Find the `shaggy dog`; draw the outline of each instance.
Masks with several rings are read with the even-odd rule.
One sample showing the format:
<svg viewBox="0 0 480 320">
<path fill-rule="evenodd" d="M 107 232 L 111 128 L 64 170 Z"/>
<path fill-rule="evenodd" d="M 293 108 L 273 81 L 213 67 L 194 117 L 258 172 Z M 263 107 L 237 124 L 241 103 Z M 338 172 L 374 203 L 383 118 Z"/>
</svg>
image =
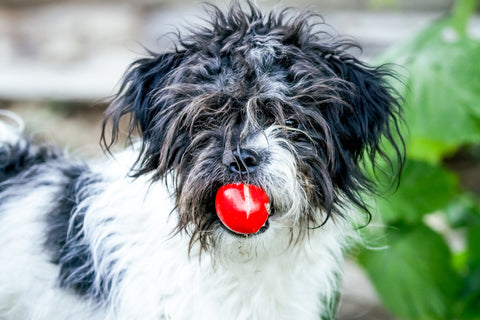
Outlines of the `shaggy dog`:
<svg viewBox="0 0 480 320">
<path fill-rule="evenodd" d="M 386 80 L 391 75 L 385 67 L 371 68 L 350 54 L 353 44 L 328 35 L 315 15 L 306 12 L 292 14 L 290 10 L 264 15 L 250 2 L 245 10 L 237 2 L 224 12 L 213 6 L 209 8 L 209 23 L 179 35 L 174 49 L 165 53 L 153 53 L 133 63 L 127 71 L 118 94 L 106 112 L 102 140 L 108 156 L 105 160 L 87 163 L 73 159 L 51 146 L 33 144 L 2 122 L 0 129 L 0 319 L 136 319 L 140 320 L 245 319 L 334 319 L 342 267 L 342 252 L 356 236 L 355 227 L 359 216 L 369 220 L 367 201 L 361 196 L 373 190 L 374 184 L 362 168 L 366 161 L 374 164 L 376 158 L 389 160 L 381 145 L 391 145 L 395 157 L 401 157 L 403 146 L 397 141 L 400 106 Z M 215 212 L 215 197 L 219 187 L 233 183 L 243 183 L 260 187 L 270 198 L 268 220 L 258 232 L 250 235 L 237 234 L 224 226 Z M 111 148 L 119 139 L 122 119 L 126 119 L 131 146 L 125 151 L 115 154 Z M 390 159 L 393 169 L 397 160 Z"/>
</svg>

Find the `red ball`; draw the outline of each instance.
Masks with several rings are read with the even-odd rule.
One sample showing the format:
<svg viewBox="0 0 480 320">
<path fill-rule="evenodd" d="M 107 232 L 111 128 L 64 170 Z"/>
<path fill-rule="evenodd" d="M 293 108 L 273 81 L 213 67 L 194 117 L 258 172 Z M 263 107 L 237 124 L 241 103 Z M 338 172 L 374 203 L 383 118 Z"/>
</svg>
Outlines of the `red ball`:
<svg viewBox="0 0 480 320">
<path fill-rule="evenodd" d="M 219 218 L 226 227 L 232 231 L 239 234 L 252 234 L 258 232 L 268 219 L 269 211 L 269 199 L 263 189 L 257 186 L 242 184 L 230 184 L 220 187 L 216 194 L 215 205 L 216 211 Z"/>
</svg>

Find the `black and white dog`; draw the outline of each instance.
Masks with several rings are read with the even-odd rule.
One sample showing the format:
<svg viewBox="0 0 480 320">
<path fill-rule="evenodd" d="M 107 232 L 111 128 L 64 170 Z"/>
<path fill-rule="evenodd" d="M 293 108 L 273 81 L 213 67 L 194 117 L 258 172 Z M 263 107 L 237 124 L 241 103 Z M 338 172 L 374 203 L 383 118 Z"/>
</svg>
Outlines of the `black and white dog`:
<svg viewBox="0 0 480 320">
<path fill-rule="evenodd" d="M 127 72 L 119 92 L 106 113 L 102 141 L 108 152 L 119 139 L 121 119 L 127 118 L 132 147 L 105 160 L 87 164 L 73 159 L 52 147 L 32 144 L 3 121 L 0 128 L 0 319 L 136 319 L 140 320 L 245 319 L 333 319 L 342 269 L 342 251 L 356 238 L 355 225 L 362 217 L 368 220 L 367 201 L 361 196 L 373 190 L 374 184 L 362 170 L 364 161 L 387 157 L 381 146 L 389 144 L 401 163 L 403 146 L 397 138 L 400 107 L 394 93 L 385 80 L 392 75 L 383 67 L 373 68 L 359 61 L 348 52 L 354 45 L 330 36 L 322 30 L 323 23 L 314 14 L 286 11 L 264 15 L 252 4 L 246 3 L 247 9 L 236 3 L 224 12 L 212 6 L 208 26 L 197 27 L 180 36 L 172 52 L 158 54 L 154 53 L 133 63 Z M 241 182 L 261 187 L 270 199 L 270 215 L 262 230 L 250 236 L 238 235 L 226 229 L 217 217 L 214 204 L 216 192 L 223 185 Z"/>
</svg>

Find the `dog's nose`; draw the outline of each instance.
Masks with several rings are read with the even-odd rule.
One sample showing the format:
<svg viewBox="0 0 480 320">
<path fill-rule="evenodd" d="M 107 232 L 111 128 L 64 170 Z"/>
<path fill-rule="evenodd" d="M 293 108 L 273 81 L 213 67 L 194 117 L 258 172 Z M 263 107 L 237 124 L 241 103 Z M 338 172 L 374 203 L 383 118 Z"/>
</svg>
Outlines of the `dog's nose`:
<svg viewBox="0 0 480 320">
<path fill-rule="evenodd" d="M 223 158 L 223 162 L 232 172 L 242 174 L 249 174 L 255 172 L 260 162 L 260 156 L 254 151 L 250 149 L 242 149 L 238 148 L 240 149 L 235 150 L 228 156 Z"/>
</svg>

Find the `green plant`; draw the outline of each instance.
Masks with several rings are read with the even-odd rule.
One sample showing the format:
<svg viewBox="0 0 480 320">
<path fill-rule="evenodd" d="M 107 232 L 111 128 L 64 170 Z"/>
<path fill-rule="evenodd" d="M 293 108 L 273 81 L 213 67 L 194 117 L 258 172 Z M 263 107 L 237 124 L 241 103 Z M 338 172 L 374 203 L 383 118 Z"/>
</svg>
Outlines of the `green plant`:
<svg viewBox="0 0 480 320">
<path fill-rule="evenodd" d="M 406 137 L 407 157 L 400 184 L 396 193 L 378 201 L 376 208 L 381 216 L 384 227 L 369 231 L 367 243 L 376 249 L 363 249 L 357 259 L 367 272 L 386 307 L 401 319 L 447 319 L 480 320 L 480 203 L 478 194 L 466 187 L 462 182 L 462 174 L 451 165 L 452 157 L 458 158 L 460 153 L 478 161 L 475 170 L 480 170 L 480 158 L 478 150 L 480 145 L 480 42 L 469 37 L 466 24 L 475 10 L 478 0 L 458 0 L 449 18 L 438 21 L 409 41 L 390 50 L 381 60 L 397 64 L 402 82 L 391 83 L 403 97 L 404 115 L 406 128 L 402 128 Z M 452 234 L 456 241 L 461 243 L 460 247 L 452 245 Z"/>
</svg>

